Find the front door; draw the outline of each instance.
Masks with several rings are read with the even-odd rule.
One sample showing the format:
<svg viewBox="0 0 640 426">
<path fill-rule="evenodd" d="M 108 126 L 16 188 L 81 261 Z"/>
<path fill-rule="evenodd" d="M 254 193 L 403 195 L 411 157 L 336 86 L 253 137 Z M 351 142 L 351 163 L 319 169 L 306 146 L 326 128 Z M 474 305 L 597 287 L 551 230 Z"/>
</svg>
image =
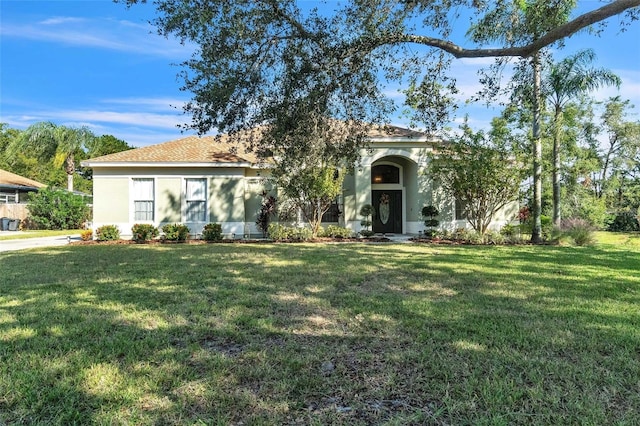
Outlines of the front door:
<svg viewBox="0 0 640 426">
<path fill-rule="evenodd" d="M 402 190 L 372 190 L 372 204 L 374 208 L 373 227 L 373 231 L 377 233 L 385 233 L 389 234 L 398 233 L 402 233 Z"/>
</svg>

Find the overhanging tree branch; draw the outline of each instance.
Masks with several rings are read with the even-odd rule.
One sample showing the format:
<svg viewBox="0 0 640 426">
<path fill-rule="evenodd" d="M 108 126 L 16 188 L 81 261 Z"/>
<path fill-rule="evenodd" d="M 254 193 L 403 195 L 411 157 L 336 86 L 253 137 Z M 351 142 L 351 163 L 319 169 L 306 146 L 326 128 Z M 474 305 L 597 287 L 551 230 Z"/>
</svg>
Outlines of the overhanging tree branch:
<svg viewBox="0 0 640 426">
<path fill-rule="evenodd" d="M 553 29 L 531 43 L 523 46 L 500 48 L 474 49 L 465 49 L 450 41 L 431 37 L 412 34 L 389 34 L 373 40 L 369 40 L 372 49 L 386 45 L 405 43 L 413 43 L 425 45 L 445 51 L 457 58 L 502 57 L 530 57 L 536 52 L 553 43 L 571 35 L 584 28 L 607 19 L 635 7 L 640 7 L 640 0 L 617 0 L 600 8 L 582 15 L 568 22 Z"/>
</svg>

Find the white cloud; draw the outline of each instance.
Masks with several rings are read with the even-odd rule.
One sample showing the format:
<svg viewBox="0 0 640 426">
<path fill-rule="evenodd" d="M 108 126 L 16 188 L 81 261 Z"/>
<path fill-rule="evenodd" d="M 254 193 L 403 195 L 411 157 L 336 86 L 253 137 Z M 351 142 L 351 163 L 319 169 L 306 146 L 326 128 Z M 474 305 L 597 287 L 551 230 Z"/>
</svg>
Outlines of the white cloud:
<svg viewBox="0 0 640 426">
<path fill-rule="evenodd" d="M 0 29 L 0 34 L 4 37 L 20 38 L 49 43 L 58 43 L 75 46 L 100 48 L 110 50 L 133 53 L 149 56 L 155 56 L 179 59 L 187 59 L 195 49 L 192 45 L 182 45 L 179 41 L 162 37 L 154 33 L 154 28 L 148 24 L 138 24 L 127 21 L 117 21 L 110 19 L 87 20 L 82 18 L 64 17 L 55 17 L 35 23 L 4 23 Z"/>
<path fill-rule="evenodd" d="M 115 105 L 130 105 L 139 108 L 143 107 L 146 109 L 151 109 L 155 111 L 161 110 L 181 112 L 183 107 L 187 101 L 183 99 L 164 97 L 131 97 L 129 98 L 111 98 L 102 100 L 101 103 Z"/>
<path fill-rule="evenodd" d="M 86 21 L 84 18 L 74 17 L 53 17 L 39 22 L 39 24 L 44 25 L 57 25 L 74 23 L 78 23 Z"/>
</svg>

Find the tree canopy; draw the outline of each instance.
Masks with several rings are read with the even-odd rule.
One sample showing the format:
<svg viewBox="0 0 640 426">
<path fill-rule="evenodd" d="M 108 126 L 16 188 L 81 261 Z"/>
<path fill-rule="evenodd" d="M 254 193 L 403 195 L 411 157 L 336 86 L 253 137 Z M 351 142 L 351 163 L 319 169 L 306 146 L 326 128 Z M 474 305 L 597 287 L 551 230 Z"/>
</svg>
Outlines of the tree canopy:
<svg viewBox="0 0 640 426">
<path fill-rule="evenodd" d="M 488 135 L 482 131 L 474 132 L 466 125 L 462 126 L 463 134 L 432 155 L 430 159 L 430 175 L 448 195 L 464 205 L 467 219 L 473 229 L 482 234 L 486 232 L 496 212 L 511 202 L 517 202 L 521 183 L 524 177 L 523 170 L 517 163 L 513 150 L 500 122 L 494 120 L 494 130 Z"/>
<path fill-rule="evenodd" d="M 74 189 L 87 193 L 91 193 L 91 170 L 78 167 L 80 161 L 88 158 L 117 152 L 133 148 L 125 142 L 110 135 L 95 136 L 88 128 L 76 128 L 57 124 L 50 122 L 38 122 L 23 130 L 9 128 L 6 124 L 0 123 L 0 167 L 7 170 L 54 187 L 62 187 L 66 186 L 69 191 Z"/>
<path fill-rule="evenodd" d="M 185 107 L 194 119 L 188 126 L 203 133 L 213 130 L 230 133 L 268 123 L 284 128 L 303 127 L 308 123 L 288 121 L 284 116 L 294 114 L 298 120 L 300 110 L 347 121 L 359 120 L 371 123 L 384 122 L 392 106 L 386 99 L 381 78 L 392 79 L 407 78 L 435 98 L 454 88 L 456 83 L 445 73 L 451 57 L 526 57 L 584 28 L 624 12 L 632 18 L 638 17 L 640 0 L 617 0 L 569 20 L 569 16 L 576 6 L 576 0 L 497 2 L 493 3 L 480 0 L 412 1 L 372 0 L 337 3 L 332 11 L 325 2 L 319 7 L 292 0 L 229 1 L 223 0 L 156 0 L 158 15 L 153 21 L 160 33 L 194 43 L 198 48 L 193 57 L 183 64 L 184 89 L 193 93 L 193 99 Z M 466 40 L 454 43 L 456 16 L 468 16 L 470 20 Z M 415 44 L 433 48 L 426 50 L 411 50 Z M 145 0 L 119 0 L 129 5 Z M 430 106 L 442 108 L 442 103 L 435 99 Z M 484 46 L 497 41 L 500 46 L 488 48 Z M 442 123 L 428 123 L 432 129 Z M 345 148 L 361 141 L 354 139 Z M 461 47 L 471 42 L 472 48 Z M 443 115 L 433 114 L 440 121 Z"/>
</svg>

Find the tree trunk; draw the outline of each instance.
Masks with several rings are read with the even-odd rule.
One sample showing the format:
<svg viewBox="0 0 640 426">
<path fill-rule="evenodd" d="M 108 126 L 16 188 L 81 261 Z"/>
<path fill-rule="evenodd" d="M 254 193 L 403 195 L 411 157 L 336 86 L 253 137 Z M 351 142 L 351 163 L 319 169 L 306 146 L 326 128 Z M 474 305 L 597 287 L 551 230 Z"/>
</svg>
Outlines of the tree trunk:
<svg viewBox="0 0 640 426">
<path fill-rule="evenodd" d="M 561 210 L 560 212 L 561 196 L 560 169 L 560 137 L 562 121 L 562 108 L 560 105 L 556 105 L 555 109 L 553 147 L 553 167 L 552 174 L 553 196 L 553 222 L 556 227 L 560 227 L 561 223 Z"/>
<path fill-rule="evenodd" d="M 73 192 L 74 187 L 73 180 L 73 176 L 75 172 L 75 162 L 73 154 L 69 154 L 66 159 L 66 163 L 65 170 L 67 174 L 67 189 L 69 192 Z"/>
<path fill-rule="evenodd" d="M 541 242 L 541 230 L 542 178 L 542 147 L 540 131 L 541 111 L 541 72 L 540 57 L 538 52 L 533 56 L 534 86 L 533 130 L 532 139 L 533 137 L 533 224 L 532 229 L 531 242 L 536 244 Z"/>
</svg>

